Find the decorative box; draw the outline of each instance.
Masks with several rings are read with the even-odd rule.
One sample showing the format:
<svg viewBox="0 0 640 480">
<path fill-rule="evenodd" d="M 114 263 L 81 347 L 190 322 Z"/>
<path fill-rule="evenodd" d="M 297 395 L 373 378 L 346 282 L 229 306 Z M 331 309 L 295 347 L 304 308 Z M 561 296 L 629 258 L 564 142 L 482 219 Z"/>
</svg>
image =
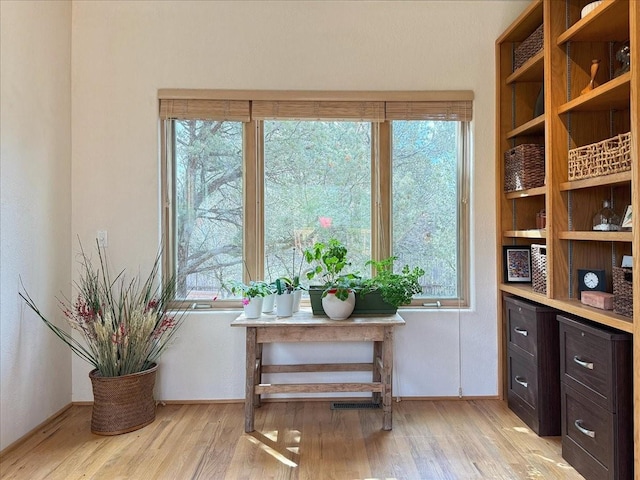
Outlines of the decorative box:
<svg viewBox="0 0 640 480">
<path fill-rule="evenodd" d="M 544 145 L 532 144 L 521 144 L 505 152 L 504 157 L 505 164 L 504 183 L 504 192 L 516 191 L 543 186 L 545 181 L 545 160 Z"/>
<path fill-rule="evenodd" d="M 547 288 L 547 272 L 546 249 L 546 245 L 531 244 L 532 270 L 532 290 L 537 293 L 546 294 Z"/>
<path fill-rule="evenodd" d="M 602 141 L 577 148 L 569 150 L 568 155 L 568 178 L 570 181 L 584 178 L 588 178 L 627 171 L 631 169 L 631 134 L 628 132 Z"/>
<path fill-rule="evenodd" d="M 524 64 L 528 60 L 542 50 L 543 46 L 543 23 L 536 30 L 515 49 L 513 66 L 514 71 Z"/>
<path fill-rule="evenodd" d="M 613 282 L 614 304 L 614 312 L 625 316 L 632 317 L 633 315 L 633 286 L 632 269 L 629 268 L 613 267 Z"/>
</svg>

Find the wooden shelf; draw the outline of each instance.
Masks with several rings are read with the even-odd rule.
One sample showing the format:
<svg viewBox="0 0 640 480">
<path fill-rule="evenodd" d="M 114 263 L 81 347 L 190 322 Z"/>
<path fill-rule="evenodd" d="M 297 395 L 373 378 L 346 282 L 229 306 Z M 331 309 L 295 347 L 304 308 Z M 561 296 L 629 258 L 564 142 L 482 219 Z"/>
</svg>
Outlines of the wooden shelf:
<svg viewBox="0 0 640 480">
<path fill-rule="evenodd" d="M 629 333 L 633 333 L 633 323 L 631 318 L 620 315 L 612 311 L 603 310 L 590 307 L 583 304 L 578 299 L 552 299 L 543 294 L 534 292 L 530 284 L 501 284 L 500 289 L 502 292 L 512 294 L 556 309 L 571 314 Z"/>
<path fill-rule="evenodd" d="M 617 242 L 633 242 L 633 236 L 632 232 L 609 232 L 587 231 L 565 231 L 563 232 L 559 232 L 558 237 L 563 240 L 591 241 L 608 242 L 606 241 Z"/>
<path fill-rule="evenodd" d="M 527 38 L 530 34 L 534 32 L 539 25 L 543 23 L 543 0 L 534 0 L 511 25 L 498 39 L 495 43 L 521 42 Z"/>
<path fill-rule="evenodd" d="M 544 54 L 542 50 L 528 60 L 520 67 L 506 78 L 506 83 L 510 84 L 518 82 L 543 82 L 544 72 Z"/>
<path fill-rule="evenodd" d="M 629 38 L 629 9 L 628 0 L 612 0 L 604 2 L 593 10 L 590 14 L 578 21 L 557 38 L 557 44 L 562 45 L 567 42 L 572 41 L 622 41 Z"/>
<path fill-rule="evenodd" d="M 542 239 L 546 238 L 546 230 L 542 229 L 531 229 L 529 230 L 509 230 L 503 232 L 502 236 L 506 238 L 521 238 L 538 239 Z"/>
<path fill-rule="evenodd" d="M 545 118 L 544 114 L 543 114 L 510 131 L 506 133 L 506 138 L 511 139 L 520 136 L 543 135 L 545 126 Z"/>
<path fill-rule="evenodd" d="M 505 198 L 510 200 L 529 197 L 545 195 L 546 193 L 546 186 L 541 186 L 543 187 L 539 187 L 522 190 L 505 193 Z"/>
<path fill-rule="evenodd" d="M 630 90 L 631 72 L 627 72 L 599 86 L 591 91 L 580 96 L 562 105 L 558 109 L 559 114 L 578 111 L 624 110 L 629 108 Z"/>
<path fill-rule="evenodd" d="M 621 256 L 633 254 L 633 268 L 640 271 L 640 217 L 633 215 L 632 231 L 606 232 L 590 230 L 592 216 L 606 198 L 610 198 L 617 205 L 633 205 L 633 210 L 640 210 L 640 141 L 640 0 L 604 0 L 588 14 L 580 19 L 581 9 L 592 0 L 534 0 L 496 42 L 496 104 L 497 110 L 495 175 L 498 182 L 496 200 L 498 275 L 498 295 L 509 294 L 597 324 L 632 334 L 634 351 L 640 350 L 640 282 L 633 281 L 634 316 L 629 317 L 584 305 L 579 301 L 577 267 L 602 268 L 607 272 L 610 293 L 613 267 L 620 265 Z M 623 132 L 631 132 L 630 153 L 631 171 L 569 181 L 568 149 L 595 143 Z M 503 152 L 522 142 L 545 144 L 545 187 L 507 193 L 499 190 L 505 171 Z M 531 283 L 507 283 L 502 258 L 505 244 L 529 245 L 543 242 L 546 247 L 547 276 L 546 295 L 534 292 Z M 544 27 L 543 49 L 518 69 L 512 71 L 514 48 L 542 23 Z M 500 383 L 504 397 L 509 390 L 509 339 L 505 328 L 505 306 L 498 303 L 498 320 L 501 354 Z M 621 42 L 628 42 L 630 49 L 630 71 L 609 79 L 618 68 L 616 55 Z M 634 355 L 633 378 L 635 419 L 640 409 L 640 361 Z M 632 462 L 637 476 L 640 469 L 640 423 L 634 425 Z M 593 58 L 602 62 L 596 74 L 597 86 L 584 94 L 580 93 L 590 81 Z M 535 225 L 536 214 L 542 209 L 546 212 L 547 230 L 518 229 Z M 538 93 L 542 87 L 544 92 L 545 114 L 533 119 Z M 616 447 L 605 442 L 611 452 Z"/>
<path fill-rule="evenodd" d="M 611 186 L 625 184 L 631 182 L 631 171 L 589 178 L 560 183 L 559 188 L 562 191 L 567 191 L 602 186 Z"/>
</svg>

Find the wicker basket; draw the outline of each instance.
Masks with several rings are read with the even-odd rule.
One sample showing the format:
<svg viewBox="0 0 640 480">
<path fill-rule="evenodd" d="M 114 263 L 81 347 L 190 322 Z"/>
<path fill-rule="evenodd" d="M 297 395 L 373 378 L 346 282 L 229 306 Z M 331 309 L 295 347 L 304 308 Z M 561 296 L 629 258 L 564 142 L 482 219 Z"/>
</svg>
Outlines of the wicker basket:
<svg viewBox="0 0 640 480">
<path fill-rule="evenodd" d="M 533 244 L 531 245 L 532 267 L 532 288 L 535 293 L 546 294 L 547 288 L 547 270 L 546 249 L 546 245 Z"/>
<path fill-rule="evenodd" d="M 633 316 L 632 269 L 629 268 L 613 267 L 613 283 L 614 305 L 614 311 L 619 314 L 629 317 Z"/>
<path fill-rule="evenodd" d="M 543 46 L 543 25 L 541 24 L 536 30 L 515 49 L 514 54 L 513 71 L 517 69 L 521 66 L 528 60 L 542 50 Z"/>
<path fill-rule="evenodd" d="M 545 169 L 544 146 L 536 144 L 521 144 L 505 152 L 504 156 L 505 164 L 505 171 L 504 188 L 505 192 L 516 191 L 543 186 L 545 181 Z"/>
<path fill-rule="evenodd" d="M 568 161 L 568 176 L 569 180 L 575 180 L 623 172 L 631 170 L 631 159 L 630 148 L 631 140 L 630 131 L 596 143 L 569 150 Z"/>
<path fill-rule="evenodd" d="M 157 367 L 155 363 L 152 368 L 142 372 L 115 377 L 101 377 L 97 370 L 91 371 L 89 375 L 92 383 L 94 401 L 92 410 L 91 427 L 91 432 L 100 435 L 116 435 L 137 430 L 151 423 L 155 420 L 156 405 L 153 396 Z"/>
</svg>

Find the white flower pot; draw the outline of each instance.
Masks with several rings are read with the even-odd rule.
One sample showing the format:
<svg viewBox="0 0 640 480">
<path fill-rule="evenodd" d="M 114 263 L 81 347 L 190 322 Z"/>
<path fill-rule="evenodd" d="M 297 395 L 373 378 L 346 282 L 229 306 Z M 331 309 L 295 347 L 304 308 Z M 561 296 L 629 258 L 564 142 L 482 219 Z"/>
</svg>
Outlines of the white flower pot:
<svg viewBox="0 0 640 480">
<path fill-rule="evenodd" d="M 245 317 L 249 319 L 259 318 L 262 314 L 263 302 L 263 297 L 245 297 L 243 300 Z M 248 303 L 244 302 L 248 301 Z"/>
<path fill-rule="evenodd" d="M 293 293 L 284 293 L 276 295 L 276 313 L 278 317 L 288 317 L 292 316 L 293 312 L 293 301 L 294 297 Z"/>
<path fill-rule="evenodd" d="M 294 313 L 299 311 L 302 294 L 302 290 L 294 290 L 293 295 L 293 311 Z"/>
<path fill-rule="evenodd" d="M 322 307 L 329 318 L 333 320 L 343 320 L 348 318 L 351 314 L 355 306 L 355 293 L 350 292 L 347 299 L 343 301 L 336 297 L 334 293 L 329 292 L 326 296 L 322 298 Z"/>
<path fill-rule="evenodd" d="M 270 294 L 272 295 L 265 296 L 263 301 L 262 312 L 265 313 L 272 313 L 275 307 L 275 299 L 276 295 L 274 294 Z"/>
</svg>

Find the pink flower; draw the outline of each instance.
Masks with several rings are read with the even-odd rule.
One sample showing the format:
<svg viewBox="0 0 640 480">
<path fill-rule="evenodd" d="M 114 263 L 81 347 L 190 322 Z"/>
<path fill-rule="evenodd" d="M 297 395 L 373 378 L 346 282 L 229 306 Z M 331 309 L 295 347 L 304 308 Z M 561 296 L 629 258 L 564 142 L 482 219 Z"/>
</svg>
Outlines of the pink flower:
<svg viewBox="0 0 640 480">
<path fill-rule="evenodd" d="M 321 227 L 324 228 L 330 228 L 332 224 L 332 218 L 330 217 L 319 217 L 318 219 Z"/>
<path fill-rule="evenodd" d="M 250 299 L 246 297 L 245 296 L 242 300 L 243 305 L 248 305 L 250 303 Z"/>
</svg>

